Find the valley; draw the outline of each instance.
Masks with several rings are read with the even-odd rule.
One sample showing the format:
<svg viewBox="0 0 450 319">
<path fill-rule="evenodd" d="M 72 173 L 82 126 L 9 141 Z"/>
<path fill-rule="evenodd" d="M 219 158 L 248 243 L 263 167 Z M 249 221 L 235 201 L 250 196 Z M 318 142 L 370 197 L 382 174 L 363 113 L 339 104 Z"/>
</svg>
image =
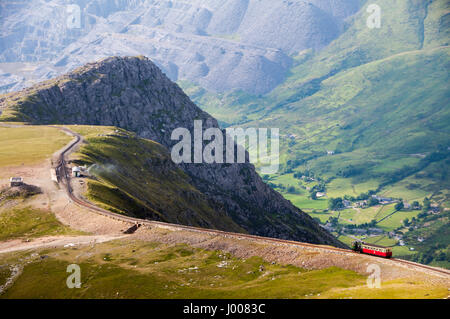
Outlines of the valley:
<svg viewBox="0 0 450 319">
<path fill-rule="evenodd" d="M 207 230 L 201 232 L 173 225 L 150 222 L 141 227 L 131 236 L 123 233 L 132 223 L 97 214 L 66 199 L 65 191 L 52 184 L 45 186 L 44 179 L 51 179 L 49 175 L 34 182 L 43 190 L 43 194 L 24 198 L 12 198 L 0 204 L 0 219 L 12 215 L 16 221 L 27 221 L 29 229 L 38 230 L 45 212 L 37 210 L 32 216 L 30 210 L 18 215 L 17 208 L 39 206 L 45 197 L 48 201 L 49 217 L 54 214 L 56 225 L 36 233 L 13 231 L 15 238 L 0 243 L 0 264 L 4 281 L 14 273 L 14 279 L 2 297 L 7 298 L 137 298 L 179 298 L 188 293 L 195 298 L 256 298 L 280 298 L 287 296 L 298 298 L 377 298 L 365 285 L 365 267 L 374 257 L 357 255 L 347 250 L 341 252 L 326 246 L 283 243 L 262 238 L 242 237 L 238 234 L 222 234 Z M 434 298 L 445 295 L 447 291 L 438 273 L 377 259 L 376 263 L 383 268 L 383 290 L 376 295 L 396 298 Z M 61 286 L 64 282 L 66 265 L 75 261 L 81 265 L 85 279 L 81 290 L 69 290 Z M 70 126 L 83 134 L 84 138 L 112 133 L 117 134 L 117 129 L 109 127 Z M 27 127 L 23 129 L 41 130 L 58 129 L 38 126 Z M 35 275 L 36 270 L 48 274 L 42 286 L 41 276 Z M 53 233 L 55 228 L 62 226 L 71 231 Z M 28 167 L 20 166 L 12 169 L 24 171 Z M 285 285 L 295 280 L 299 285 Z M 79 157 L 79 153 L 73 153 L 72 159 Z M 114 285 L 115 289 L 108 289 L 109 285 Z M 411 274 L 416 278 L 412 283 Z"/>
<path fill-rule="evenodd" d="M 410 259 L 448 267 L 449 254 L 448 215 L 450 207 L 449 160 L 449 82 L 448 13 L 447 1 L 401 2 L 377 1 L 383 12 L 382 26 L 379 30 L 366 28 L 366 10 L 361 10 L 348 20 L 348 29 L 321 51 L 307 50 L 298 53 L 285 81 L 268 94 L 257 96 L 241 91 L 214 93 L 190 81 L 180 81 L 180 85 L 196 103 L 219 120 L 222 127 L 280 127 L 280 171 L 262 178 L 295 205 L 308 213 L 347 244 L 355 237 L 370 241 L 382 235 L 387 238 L 397 255 Z M 385 214 L 393 213 L 395 205 L 366 205 L 371 196 L 391 198 L 395 202 L 404 202 L 404 208 L 381 221 Z M 339 199 L 349 204 L 330 209 L 329 201 Z M 440 229 L 439 243 L 433 242 L 432 229 Z M 425 236 L 418 235 L 421 227 L 430 227 Z M 411 208 L 415 202 L 419 203 L 416 209 Z"/>
</svg>

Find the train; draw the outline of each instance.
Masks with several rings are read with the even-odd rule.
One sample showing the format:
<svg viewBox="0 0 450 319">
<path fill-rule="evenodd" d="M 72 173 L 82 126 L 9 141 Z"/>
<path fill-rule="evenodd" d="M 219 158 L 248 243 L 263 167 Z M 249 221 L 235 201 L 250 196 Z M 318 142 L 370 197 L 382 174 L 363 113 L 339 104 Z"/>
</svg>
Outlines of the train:
<svg viewBox="0 0 450 319">
<path fill-rule="evenodd" d="M 391 258 L 392 256 L 392 252 L 391 248 L 373 244 L 368 244 L 361 241 L 354 241 L 352 245 L 352 250 L 361 253 L 377 256 L 385 258 Z"/>
</svg>

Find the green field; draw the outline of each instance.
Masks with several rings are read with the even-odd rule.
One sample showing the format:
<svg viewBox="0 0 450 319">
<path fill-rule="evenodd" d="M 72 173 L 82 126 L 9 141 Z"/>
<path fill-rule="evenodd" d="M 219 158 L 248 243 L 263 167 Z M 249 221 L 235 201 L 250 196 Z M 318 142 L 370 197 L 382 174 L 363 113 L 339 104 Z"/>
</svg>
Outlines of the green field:
<svg viewBox="0 0 450 319">
<path fill-rule="evenodd" d="M 52 154 L 60 149 L 70 142 L 71 137 L 67 135 L 55 128 L 40 126 L 26 126 L 18 128 L 12 127 L 4 127 L 0 126 L 0 167 L 9 167 L 23 165 L 30 165 L 38 163 L 46 159 L 50 158 Z"/>
<path fill-rule="evenodd" d="M 328 206 L 328 200 L 326 199 L 311 200 L 309 197 L 293 194 L 284 194 L 284 197 L 289 200 L 296 206 L 306 211 L 315 209 L 322 210 L 326 209 Z"/>
<path fill-rule="evenodd" d="M 421 212 L 419 211 L 399 211 L 388 217 L 376 225 L 386 231 L 391 231 L 395 229 L 401 225 L 405 219 L 409 219 L 410 221 L 413 217 L 417 217 L 417 215 Z"/>
<path fill-rule="evenodd" d="M 364 239 L 364 242 L 389 247 L 395 246 L 397 244 L 397 240 L 393 239 L 395 238 L 390 238 L 387 236 L 381 235 L 383 236 L 376 236 L 366 237 L 368 238 Z"/>
<path fill-rule="evenodd" d="M 116 134 L 116 131 L 119 132 L 118 128 L 109 126 L 101 126 L 79 125 L 64 125 L 64 127 L 66 127 L 74 132 L 75 132 L 81 135 L 85 139 L 93 138 L 107 135 Z"/>
<path fill-rule="evenodd" d="M 347 245 L 347 246 L 351 247 L 352 243 L 356 240 L 355 239 L 345 235 L 339 235 L 338 237 L 337 235 L 338 240 L 339 240 Z"/>
<path fill-rule="evenodd" d="M 352 179 L 341 178 L 337 178 L 332 180 L 327 186 L 327 197 L 340 197 L 344 195 L 355 196 L 359 195 L 359 194 L 367 192 L 367 191 L 376 189 L 378 186 L 378 181 L 374 180 L 367 181 L 363 183 L 353 183 Z"/>
<path fill-rule="evenodd" d="M 333 216 L 334 215 L 328 212 L 314 211 L 310 211 L 306 210 L 307 213 L 312 217 L 320 220 L 320 223 L 325 224 L 331 216 L 332 218 Z"/>
</svg>

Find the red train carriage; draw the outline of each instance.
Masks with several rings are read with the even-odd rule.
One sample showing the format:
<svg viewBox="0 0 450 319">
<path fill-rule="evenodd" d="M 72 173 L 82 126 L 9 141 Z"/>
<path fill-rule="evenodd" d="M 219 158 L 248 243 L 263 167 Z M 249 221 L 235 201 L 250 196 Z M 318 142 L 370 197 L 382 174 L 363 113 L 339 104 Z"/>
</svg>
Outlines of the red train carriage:
<svg viewBox="0 0 450 319">
<path fill-rule="evenodd" d="M 356 240 L 353 244 L 353 250 L 362 253 L 378 256 L 386 258 L 391 258 L 392 256 L 392 251 L 390 248 L 373 244 L 368 244 L 363 242 L 357 241 Z"/>
</svg>

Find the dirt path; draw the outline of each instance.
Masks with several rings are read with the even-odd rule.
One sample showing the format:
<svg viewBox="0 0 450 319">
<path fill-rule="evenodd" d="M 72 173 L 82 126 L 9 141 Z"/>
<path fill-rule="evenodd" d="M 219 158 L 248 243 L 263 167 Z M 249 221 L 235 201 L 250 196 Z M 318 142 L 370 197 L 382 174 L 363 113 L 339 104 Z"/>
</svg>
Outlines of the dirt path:
<svg viewBox="0 0 450 319">
<path fill-rule="evenodd" d="M 54 248 L 63 246 L 72 247 L 82 245 L 86 245 L 106 242 L 126 237 L 125 235 L 121 236 L 107 235 L 96 235 L 92 236 L 52 236 L 37 238 L 29 242 L 25 242 L 19 239 L 6 241 L 7 242 L 0 242 L 0 254 L 9 253 L 18 251 L 31 250 L 46 248 Z"/>
</svg>

